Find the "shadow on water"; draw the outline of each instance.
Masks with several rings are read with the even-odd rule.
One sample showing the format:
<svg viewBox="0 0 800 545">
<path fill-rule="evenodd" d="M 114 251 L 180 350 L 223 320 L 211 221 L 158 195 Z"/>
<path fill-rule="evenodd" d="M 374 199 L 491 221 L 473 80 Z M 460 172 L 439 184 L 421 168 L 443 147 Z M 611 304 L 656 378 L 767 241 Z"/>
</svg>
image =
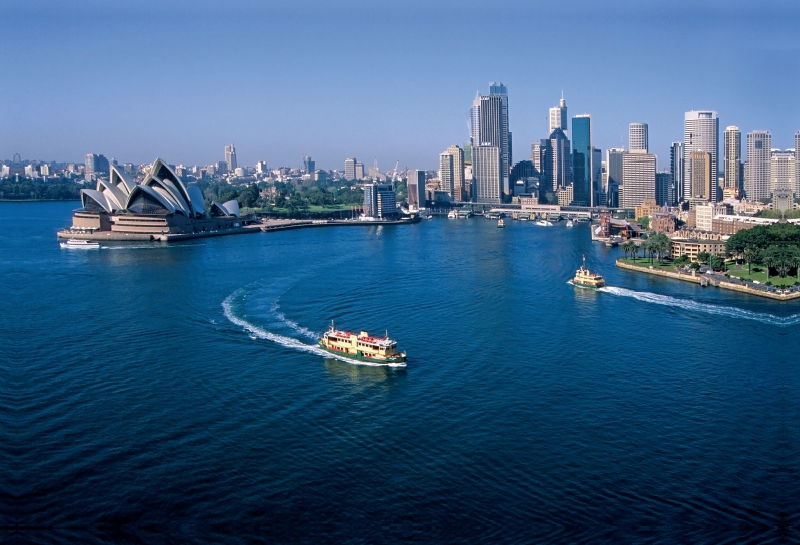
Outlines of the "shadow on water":
<svg viewBox="0 0 800 545">
<path fill-rule="evenodd" d="M 407 374 L 406 368 L 375 365 L 365 365 L 350 363 L 330 358 L 326 358 L 324 363 L 326 372 L 330 378 L 343 379 L 352 384 L 362 386 L 377 385 L 394 386 L 405 381 Z"/>
</svg>

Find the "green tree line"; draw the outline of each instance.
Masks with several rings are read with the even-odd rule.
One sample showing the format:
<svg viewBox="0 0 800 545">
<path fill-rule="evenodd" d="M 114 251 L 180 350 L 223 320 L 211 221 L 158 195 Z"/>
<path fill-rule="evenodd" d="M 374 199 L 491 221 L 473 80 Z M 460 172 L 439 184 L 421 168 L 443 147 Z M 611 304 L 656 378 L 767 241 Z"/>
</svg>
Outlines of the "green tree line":
<svg viewBox="0 0 800 545">
<path fill-rule="evenodd" d="M 768 276 L 773 269 L 779 277 L 787 277 L 793 270 L 796 276 L 800 271 L 800 226 L 786 223 L 780 223 L 771 225 L 757 226 L 734 234 L 726 242 L 726 251 L 729 255 L 748 264 L 748 274 L 752 265 L 761 265 L 768 268 Z"/>
</svg>

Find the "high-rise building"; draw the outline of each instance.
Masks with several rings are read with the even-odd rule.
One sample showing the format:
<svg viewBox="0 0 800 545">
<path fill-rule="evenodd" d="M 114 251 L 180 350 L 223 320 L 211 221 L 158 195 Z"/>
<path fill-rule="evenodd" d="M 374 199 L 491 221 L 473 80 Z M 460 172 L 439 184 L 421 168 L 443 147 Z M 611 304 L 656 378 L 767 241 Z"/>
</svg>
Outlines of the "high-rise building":
<svg viewBox="0 0 800 545">
<path fill-rule="evenodd" d="M 364 166 L 362 162 L 356 162 L 355 165 L 354 171 L 355 179 L 358 180 L 363 180 L 365 177 Z"/>
<path fill-rule="evenodd" d="M 573 204 L 580 206 L 594 206 L 593 181 L 594 170 L 593 165 L 594 156 L 593 152 L 591 118 L 589 114 L 576 115 L 572 120 L 572 160 Z"/>
<path fill-rule="evenodd" d="M 594 198 L 592 206 L 607 205 L 607 195 L 602 190 L 602 174 L 603 170 L 602 165 L 602 150 L 598 148 L 593 148 L 593 154 L 592 167 L 593 171 L 592 182 L 592 194 Z M 603 194 L 601 198 L 601 193 Z"/>
<path fill-rule="evenodd" d="M 315 161 L 309 156 L 303 156 L 303 169 L 306 174 L 313 174 L 315 171 Z"/>
<path fill-rule="evenodd" d="M 568 120 L 566 103 L 562 95 L 558 106 L 550 108 L 549 113 L 549 132 L 552 133 L 556 129 L 561 129 L 567 136 L 568 126 Z"/>
<path fill-rule="evenodd" d="M 234 144 L 230 144 L 232 145 L 225 146 L 224 150 L 225 156 L 225 160 L 227 167 L 228 172 L 234 172 L 237 167 L 237 161 L 235 148 Z"/>
<path fill-rule="evenodd" d="M 452 164 L 452 184 L 453 190 L 452 197 L 457 201 L 467 200 L 464 197 L 464 154 L 463 149 L 456 145 L 452 145 L 447 148 L 446 152 L 453 157 Z"/>
<path fill-rule="evenodd" d="M 556 192 L 561 188 L 571 185 L 572 179 L 571 146 L 570 142 L 563 130 L 558 128 L 551 133 L 550 137 L 546 141 L 544 172 L 546 183 L 545 191 L 551 191 Z"/>
<path fill-rule="evenodd" d="M 344 173 L 345 180 L 356 180 L 355 172 L 356 158 L 350 157 L 345 160 L 345 164 Z"/>
<path fill-rule="evenodd" d="M 477 95 L 473 103 L 471 131 L 472 143 L 474 147 L 483 146 L 493 146 L 498 148 L 499 154 L 498 174 L 501 185 L 501 194 L 509 195 L 509 175 L 511 160 L 511 147 L 509 127 L 508 104 L 507 88 L 501 83 L 490 83 L 490 92 L 488 96 Z M 475 152 L 473 148 L 473 166 Z"/>
<path fill-rule="evenodd" d="M 608 206 L 614 207 L 619 206 L 619 188 L 622 184 L 623 178 L 623 156 L 626 151 L 622 148 L 609 148 L 606 153 L 606 184 L 605 191 L 607 195 Z"/>
<path fill-rule="evenodd" d="M 369 217 L 380 218 L 397 215 L 396 196 L 394 190 L 390 184 L 368 183 L 363 186 L 364 192 L 364 216 Z"/>
<path fill-rule="evenodd" d="M 629 151 L 632 153 L 649 153 L 648 128 L 648 124 L 636 122 L 629 125 Z"/>
<path fill-rule="evenodd" d="M 655 196 L 656 204 L 662 206 L 666 205 L 672 207 L 675 203 L 675 195 L 674 186 L 671 172 L 660 172 L 656 174 L 656 183 Z"/>
<path fill-rule="evenodd" d="M 103 154 L 94 154 L 90 153 L 86 155 L 85 164 L 85 175 L 87 180 L 93 180 L 98 176 L 104 174 L 108 174 L 110 170 L 109 160 Z"/>
<path fill-rule="evenodd" d="M 678 200 L 684 200 L 684 163 L 683 142 L 672 142 L 670 149 L 670 171 L 675 189 L 675 193 L 676 205 Z"/>
<path fill-rule="evenodd" d="M 409 170 L 407 173 L 407 184 L 409 211 L 415 211 L 425 207 L 426 203 L 425 186 L 425 172 L 421 170 Z"/>
<path fill-rule="evenodd" d="M 795 153 L 796 163 L 800 163 L 800 131 L 795 132 Z M 800 166 L 796 166 L 796 174 L 795 187 L 797 188 L 796 195 L 800 196 Z"/>
<path fill-rule="evenodd" d="M 453 168 L 453 156 L 446 152 L 444 152 L 439 155 L 439 189 L 447 193 L 452 197 L 453 195 L 453 179 L 454 175 Z"/>
<path fill-rule="evenodd" d="M 735 189 L 739 191 L 743 190 L 743 182 L 741 178 L 741 134 L 737 126 L 728 126 L 724 133 L 724 187 L 730 189 Z"/>
<path fill-rule="evenodd" d="M 259 174 L 266 174 L 268 173 L 268 169 L 267 162 L 265 161 L 258 161 L 256 164 L 256 173 Z"/>
<path fill-rule="evenodd" d="M 747 161 L 745 167 L 745 177 L 744 181 L 745 197 L 752 202 L 770 197 L 770 175 L 771 135 L 769 131 L 753 131 L 747 134 Z"/>
<path fill-rule="evenodd" d="M 536 169 L 538 173 L 543 173 L 544 171 L 545 153 L 547 145 L 547 140 L 538 140 L 531 143 L 531 160 L 535 169 Z"/>
<path fill-rule="evenodd" d="M 691 151 L 689 158 L 689 162 L 690 178 L 692 182 L 692 192 L 689 200 L 697 202 L 702 201 L 714 202 L 712 195 L 716 189 L 716 178 L 713 172 L 711 155 L 709 152 L 701 150 Z"/>
<path fill-rule="evenodd" d="M 622 157 L 623 166 L 622 185 L 619 198 L 621 208 L 634 208 L 642 204 L 645 199 L 655 199 L 656 179 L 657 164 L 655 154 L 640 153 L 624 153 Z"/>
<path fill-rule="evenodd" d="M 796 161 L 795 150 L 787 150 L 783 151 L 777 150 L 771 151 L 770 168 L 770 192 L 774 194 L 778 190 L 789 190 L 797 195 L 796 178 Z"/>
<path fill-rule="evenodd" d="M 487 146 L 476 146 L 472 148 L 473 170 L 473 186 L 474 200 L 479 203 L 498 204 L 502 202 L 503 188 L 502 181 L 500 177 L 500 149 L 496 146 Z"/>
<path fill-rule="evenodd" d="M 713 178 L 713 190 L 709 200 L 716 203 L 718 192 L 717 186 L 718 166 L 718 144 L 719 120 L 716 111 L 696 111 L 685 112 L 684 153 L 684 199 L 689 200 L 692 196 L 694 185 L 691 176 L 690 154 L 694 151 L 707 151 L 711 156 L 710 168 Z"/>
</svg>

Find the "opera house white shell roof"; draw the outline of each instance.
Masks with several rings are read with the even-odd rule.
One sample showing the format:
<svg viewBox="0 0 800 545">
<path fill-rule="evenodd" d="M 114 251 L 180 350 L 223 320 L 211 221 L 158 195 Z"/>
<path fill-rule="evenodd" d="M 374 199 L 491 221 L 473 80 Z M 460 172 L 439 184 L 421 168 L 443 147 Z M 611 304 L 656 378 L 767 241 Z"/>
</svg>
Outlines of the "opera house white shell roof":
<svg viewBox="0 0 800 545">
<path fill-rule="evenodd" d="M 199 219 L 209 217 L 240 217 L 238 201 L 232 200 L 221 204 L 215 201 L 211 205 L 210 210 L 206 211 L 205 200 L 198 186 L 186 187 L 181 180 L 163 160 L 159 158 L 152 165 L 150 172 L 140 184 L 135 183 L 132 178 L 115 166 L 111 166 L 109 180 L 98 180 L 96 189 L 81 189 L 81 200 L 83 208 L 87 210 L 103 211 L 110 213 L 121 211 L 137 214 L 180 214 L 190 218 Z"/>
</svg>

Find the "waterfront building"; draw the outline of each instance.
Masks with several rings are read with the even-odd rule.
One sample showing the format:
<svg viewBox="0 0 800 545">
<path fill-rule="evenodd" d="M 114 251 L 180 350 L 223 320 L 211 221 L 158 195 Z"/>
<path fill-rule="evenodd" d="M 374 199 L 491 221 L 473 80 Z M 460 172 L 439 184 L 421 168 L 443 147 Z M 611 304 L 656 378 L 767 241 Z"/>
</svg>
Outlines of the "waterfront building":
<svg viewBox="0 0 800 545">
<path fill-rule="evenodd" d="M 743 189 L 743 181 L 741 177 L 742 172 L 741 165 L 741 134 L 737 126 L 728 126 L 724 133 L 724 140 L 723 144 L 724 150 L 724 188 L 740 191 Z"/>
<path fill-rule="evenodd" d="M 452 191 L 451 196 L 457 201 L 467 200 L 463 198 L 464 196 L 464 154 L 463 149 L 456 145 L 452 145 L 447 148 L 446 152 L 452 157 Z"/>
<path fill-rule="evenodd" d="M 622 148 L 609 148 L 606 153 L 606 178 L 607 178 L 605 190 L 608 196 L 607 198 L 609 206 L 619 206 L 619 188 L 622 184 L 623 170 L 623 156 L 626 151 Z"/>
<path fill-rule="evenodd" d="M 498 174 L 501 185 L 501 195 L 509 195 L 509 174 L 511 162 L 511 138 L 509 130 L 508 101 L 507 88 L 501 83 L 490 83 L 490 95 L 482 96 L 479 92 L 473 102 L 472 111 L 471 135 L 473 147 L 497 147 L 499 155 Z M 472 158 L 474 167 L 475 161 L 475 152 L 473 148 Z"/>
<path fill-rule="evenodd" d="M 673 206 L 676 204 L 675 197 L 675 189 L 671 173 L 669 172 L 660 172 L 656 174 L 655 202 L 660 206 Z"/>
<path fill-rule="evenodd" d="M 474 200 L 479 203 L 494 204 L 498 204 L 502 202 L 502 181 L 500 177 L 500 149 L 496 146 L 474 146 L 472 150 L 474 189 Z"/>
<path fill-rule="evenodd" d="M 675 189 L 675 202 L 684 200 L 684 163 L 683 142 L 672 142 L 670 148 L 670 171 Z"/>
<path fill-rule="evenodd" d="M 697 261 L 698 254 L 705 252 L 717 256 L 725 256 L 725 240 L 674 237 L 670 241 L 670 251 L 673 260 L 685 255 L 692 261 Z"/>
<path fill-rule="evenodd" d="M 646 199 L 655 199 L 655 181 L 657 161 L 655 155 L 647 153 L 624 153 L 622 157 L 623 166 L 622 185 L 620 189 L 619 206 L 625 208 L 634 208 L 639 205 Z"/>
<path fill-rule="evenodd" d="M 152 240 L 167 235 L 201 236 L 212 232 L 217 233 L 240 227 L 238 202 L 234 200 L 222 204 L 214 201 L 207 210 L 203 193 L 196 185 L 187 187 L 168 164 L 157 158 L 142 183 L 138 184 L 127 174 L 116 166 L 111 166 L 108 180 L 98 178 L 96 189 L 81 189 L 81 209 L 74 211 L 72 230 L 59 232 L 60 238 L 73 238 L 79 236 L 78 230 L 94 240 Z"/>
<path fill-rule="evenodd" d="M 551 134 L 549 138 L 546 142 L 544 172 L 547 187 L 546 190 L 556 192 L 561 188 L 571 185 L 572 181 L 571 145 L 569 140 L 564 132 L 561 128 L 556 128 Z"/>
<path fill-rule="evenodd" d="M 574 200 L 572 204 L 580 206 L 594 206 L 593 188 L 594 184 L 593 152 L 591 118 L 589 114 L 576 115 L 572 120 L 572 180 Z"/>
<path fill-rule="evenodd" d="M 557 129 L 560 129 L 566 136 L 568 129 L 567 122 L 568 120 L 566 103 L 562 95 L 558 106 L 549 109 L 549 132 L 551 133 Z"/>
<path fill-rule="evenodd" d="M 110 165 L 108 159 L 102 154 L 87 153 L 85 160 L 85 176 L 87 181 L 95 180 L 97 176 L 109 174 Z"/>
<path fill-rule="evenodd" d="M 689 159 L 690 179 L 692 183 L 692 189 L 689 201 L 700 202 L 714 202 L 712 196 L 712 192 L 715 188 L 716 179 L 713 175 L 711 153 L 704 151 L 698 150 L 690 152 Z"/>
<path fill-rule="evenodd" d="M 718 194 L 716 181 L 718 170 L 718 143 L 719 121 L 716 111 L 691 111 L 685 113 L 684 150 L 684 193 L 681 197 L 685 200 L 689 200 L 694 190 L 694 184 L 691 178 L 690 154 L 695 151 L 704 151 L 709 153 L 711 157 L 710 166 L 710 171 L 713 177 L 713 190 L 708 200 L 716 203 Z"/>
<path fill-rule="evenodd" d="M 786 150 L 784 151 L 776 150 L 771 151 L 770 166 L 770 192 L 774 194 L 779 191 L 788 191 L 798 195 L 798 189 L 796 185 L 796 163 L 795 150 Z"/>
<path fill-rule="evenodd" d="M 415 211 L 425 207 L 426 203 L 425 184 L 425 172 L 421 170 L 409 170 L 407 173 L 407 187 L 409 211 Z"/>
<path fill-rule="evenodd" d="M 770 197 L 771 141 L 771 135 L 769 131 L 753 131 L 747 134 L 747 161 L 745 167 L 745 177 L 744 181 L 745 197 L 752 201 L 764 199 Z"/>
<path fill-rule="evenodd" d="M 453 195 L 453 179 L 454 175 L 453 170 L 453 156 L 446 152 L 439 154 L 439 189 L 445 192 L 452 197 Z"/>
<path fill-rule="evenodd" d="M 372 218 L 390 218 L 397 215 L 396 196 L 391 184 L 371 183 L 367 183 L 363 185 L 364 195 L 364 216 Z"/>
<path fill-rule="evenodd" d="M 632 153 L 649 153 L 648 125 L 645 123 L 634 122 L 636 123 L 630 123 L 629 128 L 629 151 Z"/>
<path fill-rule="evenodd" d="M 559 188 L 557 192 L 557 201 L 559 206 L 569 206 L 573 202 L 574 198 L 573 186 L 570 183 L 570 185 Z"/>
<path fill-rule="evenodd" d="M 313 174 L 315 171 L 315 161 L 309 156 L 303 156 L 303 169 L 306 174 Z"/>
<path fill-rule="evenodd" d="M 225 160 L 227 167 L 227 172 L 235 172 L 237 165 L 237 161 L 235 147 L 233 143 L 229 145 L 225 146 L 224 150 Z"/>
<path fill-rule="evenodd" d="M 364 167 L 363 163 L 359 162 L 356 162 L 355 165 L 354 171 L 354 175 L 356 180 L 363 180 L 365 177 L 364 171 Z"/>
<path fill-rule="evenodd" d="M 356 179 L 355 173 L 356 159 L 357 158 L 352 157 L 345 159 L 344 176 L 345 180 L 351 181 Z"/>
</svg>

